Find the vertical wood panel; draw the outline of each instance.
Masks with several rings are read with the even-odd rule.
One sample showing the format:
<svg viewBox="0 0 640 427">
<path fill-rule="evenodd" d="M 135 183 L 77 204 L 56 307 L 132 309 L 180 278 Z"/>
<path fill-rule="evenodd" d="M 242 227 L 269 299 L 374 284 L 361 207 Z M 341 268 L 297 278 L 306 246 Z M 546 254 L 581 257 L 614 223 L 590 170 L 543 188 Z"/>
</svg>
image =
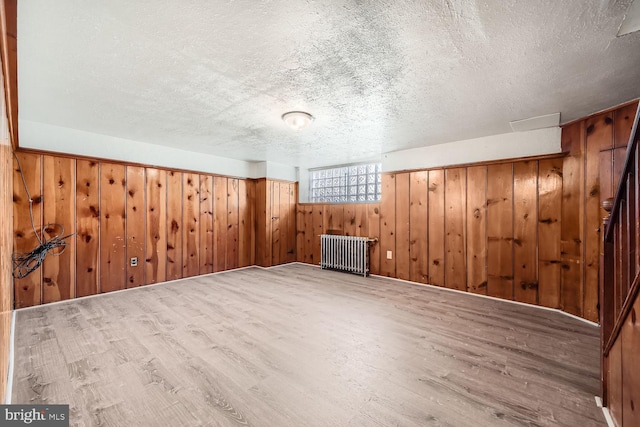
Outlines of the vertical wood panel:
<svg viewBox="0 0 640 427">
<path fill-rule="evenodd" d="M 369 237 L 368 224 L 368 204 L 357 204 L 354 211 L 355 217 L 355 235 L 359 237 Z"/>
<path fill-rule="evenodd" d="M 313 261 L 315 265 L 319 265 L 321 258 L 321 246 L 320 235 L 324 233 L 324 210 L 322 205 L 315 205 L 312 212 L 313 222 L 312 220 L 313 234 L 312 238 L 313 240 Z"/>
<path fill-rule="evenodd" d="M 637 406 L 640 399 L 640 371 L 638 368 L 640 365 L 640 343 L 640 322 L 638 318 L 640 314 L 640 298 L 636 297 L 635 303 L 622 328 L 619 340 L 621 340 L 621 364 L 622 368 L 621 372 L 622 386 L 622 409 L 624 425 L 635 426 L 640 425 L 640 408 Z"/>
<path fill-rule="evenodd" d="M 183 257 L 182 261 L 183 273 L 183 277 L 191 277 L 199 274 L 199 260 L 200 256 L 199 252 L 200 248 L 199 233 L 200 228 L 199 221 L 200 212 L 199 199 L 199 175 L 191 173 L 183 173 Z"/>
<path fill-rule="evenodd" d="M 297 262 L 307 262 L 305 257 L 306 245 L 306 207 L 303 205 L 297 205 L 296 212 L 296 259 Z"/>
<path fill-rule="evenodd" d="M 224 177 L 215 176 L 213 181 L 214 189 L 214 249 L 213 272 L 225 271 L 226 267 L 227 225 L 227 217 L 228 179 Z"/>
<path fill-rule="evenodd" d="M 75 234 L 75 199 L 74 195 L 75 181 L 75 160 L 68 158 L 56 157 L 45 155 L 43 159 L 43 224 L 60 224 L 64 229 L 62 236 Z M 75 298 L 75 236 L 65 239 L 67 247 L 59 256 L 50 256 L 55 253 L 59 253 L 58 249 L 49 254 L 45 259 L 42 266 L 43 293 L 42 302 L 46 303 Z M 61 231 L 57 226 L 50 229 L 45 229 L 44 234 L 48 240 Z"/>
<path fill-rule="evenodd" d="M 183 273 L 182 266 L 182 250 L 183 246 L 182 233 L 183 222 L 182 213 L 183 190 L 182 187 L 182 173 L 170 171 L 167 174 L 167 271 L 167 280 L 173 280 L 181 278 Z"/>
<path fill-rule="evenodd" d="M 612 417 L 616 420 L 621 421 L 623 418 L 622 406 L 623 408 L 622 385 L 622 347 L 621 340 L 619 338 L 609 352 L 608 361 L 608 376 L 610 383 L 608 390 L 609 393 L 607 405 Z"/>
<path fill-rule="evenodd" d="M 227 209 L 227 236 L 226 259 L 226 269 L 233 269 L 238 267 L 239 227 L 239 186 L 238 179 L 232 178 L 228 178 Z"/>
<path fill-rule="evenodd" d="M 562 168 L 564 163 L 562 159 L 539 160 L 539 182 L 538 186 L 539 208 L 538 232 L 539 244 L 538 252 L 539 264 L 539 304 L 553 308 L 560 308 L 560 292 L 561 244 L 560 240 L 561 230 L 561 215 L 563 176 Z"/>
<path fill-rule="evenodd" d="M 467 290 L 474 293 L 487 294 L 487 237 L 486 233 L 487 221 L 487 166 L 475 166 L 468 168 L 467 173 Z"/>
<path fill-rule="evenodd" d="M 34 232 L 29 214 L 29 199 L 25 191 L 24 185 L 17 164 L 14 160 L 13 193 L 14 252 L 28 253 L 39 245 L 38 238 Z M 42 161 L 40 155 L 21 153 L 16 153 L 20 161 L 27 186 L 33 201 L 33 219 L 37 233 L 40 234 L 42 225 L 42 191 L 41 187 L 42 175 Z M 41 304 L 42 298 L 41 278 L 42 270 L 38 269 L 22 279 L 14 279 L 14 286 L 15 308 L 22 308 Z"/>
<path fill-rule="evenodd" d="M 409 214 L 410 228 L 410 276 L 409 280 L 422 283 L 429 283 L 428 268 L 428 171 L 421 171 L 410 173 L 410 210 Z"/>
<path fill-rule="evenodd" d="M 14 208 L 12 200 L 13 190 L 13 165 L 12 150 L 9 139 L 8 124 L 6 117 L 6 109 L 2 102 L 0 128 L 0 402 L 5 402 L 5 393 L 8 377 L 10 355 L 9 351 L 11 339 L 11 321 L 14 304 L 14 298 L 12 273 L 13 233 L 14 229 L 12 214 Z M 4 98 L 3 87 L 0 82 L 0 97 Z"/>
<path fill-rule="evenodd" d="M 466 221 L 466 168 L 453 168 L 445 171 L 445 247 L 445 286 L 452 289 L 463 290 L 467 290 L 466 275 L 466 229 L 465 225 Z"/>
<path fill-rule="evenodd" d="M 140 286 L 145 284 L 145 227 L 146 217 L 145 194 L 145 171 L 143 167 L 127 166 L 126 171 L 127 176 L 126 183 L 126 189 L 127 193 L 126 200 L 126 257 L 125 257 L 127 288 Z M 138 258 L 138 262 L 137 266 L 131 266 L 130 260 L 134 257 Z"/>
<path fill-rule="evenodd" d="M 344 235 L 349 236 L 356 236 L 356 212 L 357 204 L 344 204 L 344 225 L 343 229 L 344 231 Z"/>
<path fill-rule="evenodd" d="M 147 203 L 146 236 L 145 283 L 151 284 L 165 281 L 167 272 L 167 175 L 166 171 L 153 168 L 146 168 L 146 191 Z"/>
<path fill-rule="evenodd" d="M 281 195 L 279 182 L 269 181 L 268 186 L 271 190 L 271 227 L 272 235 L 271 240 L 272 246 L 271 253 L 272 251 L 271 264 L 269 265 L 279 265 L 281 262 L 281 236 L 282 218 L 280 197 Z"/>
<path fill-rule="evenodd" d="M 428 197 L 428 228 L 429 238 L 428 249 L 429 283 L 432 285 L 441 286 L 445 285 L 445 216 L 445 199 L 444 170 L 429 170 L 428 185 L 429 192 Z"/>
<path fill-rule="evenodd" d="M 239 267 L 245 267 L 255 264 L 252 255 L 254 252 L 252 240 L 254 232 L 252 214 L 255 204 L 255 184 L 250 180 L 239 180 L 239 201 L 238 210 L 239 214 L 238 247 Z"/>
<path fill-rule="evenodd" d="M 601 184 L 611 183 L 611 179 L 601 181 L 600 161 L 603 156 L 601 151 L 611 148 L 613 141 L 613 113 L 604 113 L 591 118 L 586 121 L 585 182 L 585 221 L 586 219 L 584 250 L 585 264 L 584 299 L 584 309 L 583 314 L 586 319 L 598 322 L 599 279 L 599 266 L 601 237 L 600 230 L 603 214 L 601 206 Z M 610 166 L 602 168 L 611 171 Z"/>
<path fill-rule="evenodd" d="M 633 103 L 615 110 L 612 114 L 614 121 L 614 148 L 626 147 L 629 141 L 634 120 L 638 105 L 636 102 Z"/>
<path fill-rule="evenodd" d="M 621 147 L 613 150 L 613 191 L 614 197 L 617 192 L 621 177 L 623 173 L 626 157 L 626 147 Z"/>
<path fill-rule="evenodd" d="M 99 266 L 100 258 L 99 254 L 100 216 L 99 183 L 99 162 L 87 160 L 77 160 L 76 167 L 76 216 L 77 220 L 76 253 L 76 277 L 77 281 L 76 296 L 81 297 L 97 294 L 98 290 Z"/>
<path fill-rule="evenodd" d="M 538 243 L 537 239 L 538 187 L 538 162 L 534 161 L 514 163 L 514 247 L 514 297 L 516 301 L 534 304 L 538 303 L 538 255 L 537 251 Z"/>
<path fill-rule="evenodd" d="M 487 211 L 488 287 L 488 295 L 506 299 L 513 299 L 513 250 L 512 246 L 513 234 L 513 163 L 488 165 L 487 204 Z"/>
<path fill-rule="evenodd" d="M 395 256 L 396 262 L 396 277 L 405 280 L 409 280 L 410 276 L 410 173 L 396 174 L 396 186 L 395 190 L 396 206 L 396 224 L 395 228 L 396 240 L 396 252 Z"/>
<path fill-rule="evenodd" d="M 304 262 L 312 264 L 318 264 L 319 260 L 315 260 L 315 250 L 314 246 L 315 242 L 313 222 L 314 209 L 312 205 L 304 205 L 303 207 L 305 211 L 305 218 L 304 227 L 305 231 L 304 238 L 305 236 L 304 249 Z"/>
<path fill-rule="evenodd" d="M 380 258 L 381 254 L 380 243 L 380 227 L 381 223 L 380 218 L 380 204 L 370 204 L 368 207 L 368 233 L 371 238 L 379 240 L 370 246 L 370 274 L 380 274 Z"/>
<path fill-rule="evenodd" d="M 119 164 L 101 163 L 100 202 L 101 207 L 100 248 L 100 292 L 106 292 L 125 289 L 125 259 L 126 249 L 125 220 L 126 216 L 125 205 L 125 189 L 126 185 L 125 166 Z"/>
<path fill-rule="evenodd" d="M 286 263 L 295 262 L 296 258 L 296 214 L 295 216 L 297 199 L 297 183 L 289 183 L 288 191 L 289 193 L 289 202 L 288 206 L 289 218 L 287 225 L 288 226 L 287 233 L 287 240 Z"/>
<path fill-rule="evenodd" d="M 342 235 L 344 232 L 344 205 L 328 205 L 328 215 L 324 219 L 328 221 L 327 226 L 327 232 L 333 234 Z"/>
<path fill-rule="evenodd" d="M 199 274 L 207 274 L 213 272 L 213 254 L 214 242 L 213 238 L 214 234 L 213 215 L 213 177 L 209 175 L 199 175 L 199 182 L 200 216 L 199 220 L 200 230 L 199 240 L 200 238 L 199 261 Z"/>
<path fill-rule="evenodd" d="M 584 282 L 583 267 L 584 217 L 584 145 L 585 141 L 584 134 L 585 129 L 584 122 L 578 122 L 564 128 L 562 134 L 562 146 L 569 148 L 569 155 L 563 158 L 563 189 L 562 212 L 561 243 L 562 264 L 561 273 L 561 305 L 562 309 L 572 314 L 581 316 L 583 312 L 583 286 Z"/>
<path fill-rule="evenodd" d="M 256 202 L 256 261 L 258 265 L 265 267 L 271 265 L 271 226 L 272 222 L 271 215 L 271 196 L 267 186 L 268 183 L 266 179 L 259 179 L 256 183 L 256 192 L 255 196 Z"/>
<path fill-rule="evenodd" d="M 396 277 L 396 259 L 397 255 L 396 250 L 396 205 L 395 188 L 396 174 L 382 174 L 382 199 L 380 205 L 380 275 L 391 277 Z M 390 253 L 391 259 L 388 258 Z"/>
</svg>

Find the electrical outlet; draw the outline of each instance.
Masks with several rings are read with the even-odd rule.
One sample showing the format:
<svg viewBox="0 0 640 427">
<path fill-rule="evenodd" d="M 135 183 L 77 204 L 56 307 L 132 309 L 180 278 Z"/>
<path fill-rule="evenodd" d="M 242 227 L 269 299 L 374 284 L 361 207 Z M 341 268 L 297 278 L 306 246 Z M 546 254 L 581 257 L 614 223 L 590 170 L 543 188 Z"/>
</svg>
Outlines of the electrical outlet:
<svg viewBox="0 0 640 427">
<path fill-rule="evenodd" d="M 130 266 L 132 267 L 136 267 L 138 264 L 138 258 L 136 257 L 132 257 L 130 260 Z"/>
<path fill-rule="evenodd" d="M 389 260 L 393 259 L 392 251 L 387 251 L 387 259 Z"/>
</svg>

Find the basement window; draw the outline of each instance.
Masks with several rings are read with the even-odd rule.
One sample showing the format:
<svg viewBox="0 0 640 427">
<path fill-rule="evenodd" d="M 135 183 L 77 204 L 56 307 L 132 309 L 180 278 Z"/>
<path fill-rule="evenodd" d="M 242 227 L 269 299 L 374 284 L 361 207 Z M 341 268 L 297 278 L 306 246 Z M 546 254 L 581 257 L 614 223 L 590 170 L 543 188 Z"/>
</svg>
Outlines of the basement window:
<svg viewBox="0 0 640 427">
<path fill-rule="evenodd" d="M 350 203 L 362 203 L 379 201 L 381 194 L 381 163 L 371 163 L 310 170 L 309 181 L 309 193 L 311 202 Z"/>
</svg>

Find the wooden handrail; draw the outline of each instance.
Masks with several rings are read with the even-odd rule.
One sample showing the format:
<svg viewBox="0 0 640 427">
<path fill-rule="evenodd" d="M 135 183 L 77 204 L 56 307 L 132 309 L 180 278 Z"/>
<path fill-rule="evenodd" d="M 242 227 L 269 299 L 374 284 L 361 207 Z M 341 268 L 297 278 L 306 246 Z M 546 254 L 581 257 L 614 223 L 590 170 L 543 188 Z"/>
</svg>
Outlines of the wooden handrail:
<svg viewBox="0 0 640 427">
<path fill-rule="evenodd" d="M 626 180 L 623 178 L 633 172 L 635 161 L 634 157 L 636 153 L 638 142 L 640 135 L 638 132 L 638 128 L 640 109 L 640 102 L 637 109 L 636 115 L 628 144 L 627 149 L 624 167 L 614 200 L 610 216 L 614 220 L 610 221 L 605 231 L 605 241 L 611 241 L 614 227 L 616 223 L 615 219 L 619 212 L 621 203 L 624 198 L 626 187 Z"/>
</svg>

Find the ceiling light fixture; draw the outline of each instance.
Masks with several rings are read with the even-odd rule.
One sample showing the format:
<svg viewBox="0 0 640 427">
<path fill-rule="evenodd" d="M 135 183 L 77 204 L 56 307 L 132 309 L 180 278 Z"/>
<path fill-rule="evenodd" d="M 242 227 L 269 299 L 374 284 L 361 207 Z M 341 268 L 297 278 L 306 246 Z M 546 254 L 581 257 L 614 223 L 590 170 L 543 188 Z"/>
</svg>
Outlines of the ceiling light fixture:
<svg viewBox="0 0 640 427">
<path fill-rule="evenodd" d="M 309 126 L 314 119 L 314 117 L 308 113 L 300 111 L 292 111 L 286 113 L 282 115 L 282 119 L 288 126 L 294 130 L 300 130 Z"/>
</svg>

